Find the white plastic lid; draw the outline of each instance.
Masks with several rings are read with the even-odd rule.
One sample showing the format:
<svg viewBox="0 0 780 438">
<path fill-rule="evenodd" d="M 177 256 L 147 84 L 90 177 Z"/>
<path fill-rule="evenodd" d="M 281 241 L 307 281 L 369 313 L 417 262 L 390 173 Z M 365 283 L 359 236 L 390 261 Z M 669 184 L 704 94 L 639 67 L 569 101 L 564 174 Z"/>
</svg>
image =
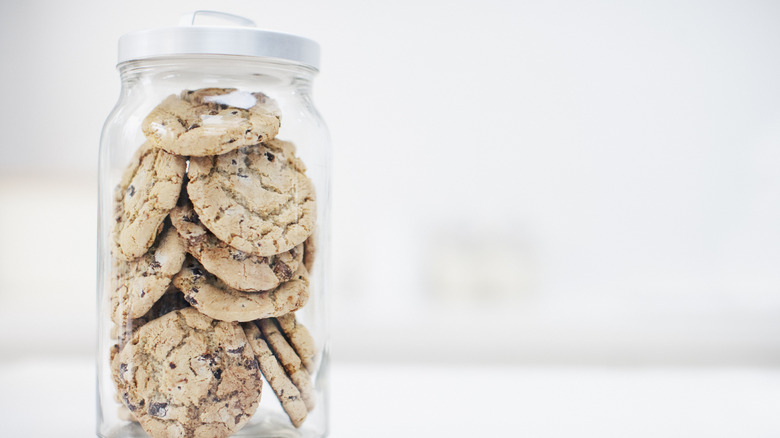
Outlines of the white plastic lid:
<svg viewBox="0 0 780 438">
<path fill-rule="evenodd" d="M 253 21 L 237 15 L 214 11 L 199 10 L 182 16 L 178 26 L 153 29 L 124 34 L 119 40 L 118 49 L 118 63 L 135 60 L 185 54 L 217 54 L 275 58 L 294 62 L 318 69 L 320 52 L 319 45 L 312 40 L 295 35 L 258 29 Z M 233 26 L 196 25 L 195 21 L 198 16 L 206 16 L 230 22 Z"/>
</svg>

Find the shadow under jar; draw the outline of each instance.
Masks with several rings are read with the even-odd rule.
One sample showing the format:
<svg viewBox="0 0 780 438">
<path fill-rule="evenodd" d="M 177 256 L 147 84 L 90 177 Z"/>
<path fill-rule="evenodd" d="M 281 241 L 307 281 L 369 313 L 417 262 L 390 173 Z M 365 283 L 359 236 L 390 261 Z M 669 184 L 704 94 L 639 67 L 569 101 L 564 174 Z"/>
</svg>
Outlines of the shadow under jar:
<svg viewBox="0 0 780 438">
<path fill-rule="evenodd" d="M 328 431 L 327 365 L 328 357 L 327 308 L 330 165 L 330 146 L 326 126 L 311 102 L 311 86 L 318 67 L 319 49 L 316 43 L 300 37 L 255 29 L 245 18 L 210 12 L 243 26 L 194 26 L 197 13 L 184 25 L 127 34 L 120 39 L 118 67 L 122 84 L 120 99 L 106 121 L 102 134 L 99 159 L 98 271 L 97 434 L 103 437 L 323 437 Z"/>
</svg>

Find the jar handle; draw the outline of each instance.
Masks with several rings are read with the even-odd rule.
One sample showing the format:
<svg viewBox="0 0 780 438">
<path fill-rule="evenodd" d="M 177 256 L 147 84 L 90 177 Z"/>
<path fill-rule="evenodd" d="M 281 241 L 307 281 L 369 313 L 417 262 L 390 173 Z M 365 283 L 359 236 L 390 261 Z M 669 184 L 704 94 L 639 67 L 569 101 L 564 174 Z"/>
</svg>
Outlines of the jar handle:
<svg viewBox="0 0 780 438">
<path fill-rule="evenodd" d="M 224 19 L 233 23 L 238 26 L 257 27 L 256 23 L 252 20 L 238 15 L 217 11 L 209 10 L 197 10 L 183 15 L 182 15 L 179 21 L 179 26 L 195 26 L 195 21 L 197 16 L 206 16 Z"/>
</svg>

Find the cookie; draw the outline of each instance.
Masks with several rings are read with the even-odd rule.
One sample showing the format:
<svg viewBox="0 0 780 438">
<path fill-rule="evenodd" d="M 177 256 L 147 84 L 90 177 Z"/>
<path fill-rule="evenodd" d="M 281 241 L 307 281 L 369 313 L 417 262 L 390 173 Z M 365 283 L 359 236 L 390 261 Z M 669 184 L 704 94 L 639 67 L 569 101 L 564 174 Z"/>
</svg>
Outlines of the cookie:
<svg viewBox="0 0 780 438">
<path fill-rule="evenodd" d="M 117 359 L 118 354 L 123 346 L 132 339 L 134 332 L 147 323 L 168 313 L 190 306 L 184 299 L 183 295 L 176 289 L 170 286 L 166 292 L 152 307 L 145 315 L 139 318 L 131 320 L 127 320 L 124 325 L 120 326 L 114 325 L 112 329 L 112 339 L 117 340 L 117 344 L 113 345 L 110 350 L 110 365 L 112 377 L 118 388 L 119 362 Z M 118 409 L 118 414 L 119 418 L 125 421 L 129 421 L 138 422 L 133 415 L 122 403 L 121 399 L 118 394 L 115 394 L 116 401 L 121 405 Z"/>
<path fill-rule="evenodd" d="M 301 324 L 297 322 L 296 318 L 294 313 L 290 313 L 278 317 L 277 321 L 281 330 L 291 346 L 292 346 L 309 373 L 315 372 L 315 358 L 316 352 L 314 340 L 307 328 Z"/>
<path fill-rule="evenodd" d="M 315 219 L 315 198 L 312 182 L 304 175 L 305 167 L 295 155 L 295 149 L 292 143 L 276 140 L 247 147 L 215 157 L 191 158 L 188 173 L 187 191 L 201 222 L 222 241 L 239 250 L 259 256 L 269 256 L 288 251 L 300 244 L 312 233 Z"/>
<path fill-rule="evenodd" d="M 111 339 L 117 340 L 121 347 L 132 337 L 132 333 L 148 322 L 153 320 L 173 311 L 182 309 L 186 307 L 190 307 L 190 305 L 184 298 L 183 294 L 174 287 L 170 285 L 164 295 L 158 300 L 157 300 L 149 311 L 141 317 L 136 319 L 126 319 L 121 327 L 113 324 L 111 335 Z"/>
<path fill-rule="evenodd" d="M 307 270 L 311 273 L 314 262 L 317 250 L 317 243 L 318 235 L 316 231 L 304 241 L 303 248 L 304 253 L 303 262 Z"/>
<path fill-rule="evenodd" d="M 162 233 L 157 241 L 145 255 L 131 261 L 116 260 L 113 275 L 113 292 L 110 298 L 112 311 L 111 316 L 114 323 L 121 327 L 129 320 L 142 317 L 150 310 L 157 300 L 163 296 L 171 283 L 172 277 L 180 271 L 186 255 L 185 248 L 175 229 L 171 227 Z"/>
<path fill-rule="evenodd" d="M 288 376 L 298 389 L 304 402 L 309 412 L 314 408 L 315 402 L 311 379 L 309 374 L 303 366 L 301 360 L 297 354 L 287 341 L 279 329 L 278 325 L 274 318 L 267 318 L 256 322 L 262 333 L 264 338 Z"/>
<path fill-rule="evenodd" d="M 119 383 L 119 362 L 118 358 L 120 350 L 119 345 L 115 344 L 110 348 L 110 368 L 111 374 L 115 387 L 118 387 Z M 119 405 L 117 408 L 117 415 L 120 420 L 131 422 L 137 422 L 137 420 L 130 410 L 124 405 L 120 396 L 119 393 L 114 393 L 114 399 Z"/>
<path fill-rule="evenodd" d="M 262 385 L 257 362 L 240 325 L 211 319 L 191 307 L 172 312 L 148 323 L 135 332 L 131 340 L 117 356 L 118 368 L 117 386 L 121 399 L 146 432 L 153 437 L 226 437 L 243 427 L 256 410 L 259 403 Z"/>
<path fill-rule="evenodd" d="M 280 118 L 278 107 L 274 101 L 262 93 L 252 93 L 231 88 L 206 88 L 197 90 L 185 90 L 179 95 L 171 95 L 161 102 L 143 121 L 142 130 L 150 143 L 172 154 L 188 156 L 202 156 L 219 155 L 246 146 L 273 139 L 279 130 Z"/>
<path fill-rule="evenodd" d="M 119 384 L 119 365 L 120 363 L 119 358 L 119 354 L 121 351 L 120 344 L 115 344 L 110 347 L 109 354 L 110 360 L 109 362 L 111 375 L 116 388 Z M 121 410 L 122 408 L 127 409 L 123 403 L 120 395 L 117 391 L 114 395 L 114 400 L 120 405 L 119 409 Z"/>
<path fill-rule="evenodd" d="M 113 254 L 116 259 L 131 260 L 143 255 L 154 242 L 169 211 L 176 205 L 181 189 L 186 167 L 186 159 L 152 147 L 147 142 L 138 149 L 122 177 L 115 191 L 114 208 L 115 224 L 113 232 Z"/>
<path fill-rule="evenodd" d="M 121 350 L 119 344 L 115 344 L 110 347 L 109 352 L 109 358 L 110 368 L 112 372 L 112 376 L 116 384 L 118 384 L 119 372 L 119 364 L 118 357 Z M 116 401 L 121 403 L 121 399 L 117 393 L 116 396 Z"/>
<path fill-rule="evenodd" d="M 282 315 L 298 309 L 308 302 L 309 292 L 308 274 L 302 264 L 290 280 L 269 291 L 252 293 L 238 291 L 228 286 L 203 268 L 203 266 L 192 257 L 188 257 L 182 269 L 173 279 L 173 284 L 184 293 L 185 299 L 194 307 L 204 314 L 216 319 L 227 321 L 238 321 L 243 322 Z"/>
<path fill-rule="evenodd" d="M 285 411 L 295 427 L 300 427 L 307 415 L 308 411 L 298 389 L 286 374 L 282 366 L 272 352 L 258 327 L 253 323 L 244 323 L 243 326 L 249 343 L 256 357 L 263 375 L 275 393 Z"/>
<path fill-rule="evenodd" d="M 252 255 L 234 248 L 221 241 L 203 226 L 189 203 L 181 203 L 170 212 L 171 221 L 185 243 L 187 252 L 196 258 L 207 270 L 233 289 L 246 292 L 267 291 L 292 278 L 303 258 L 303 245 L 299 245 L 289 251 L 266 257 Z"/>
</svg>

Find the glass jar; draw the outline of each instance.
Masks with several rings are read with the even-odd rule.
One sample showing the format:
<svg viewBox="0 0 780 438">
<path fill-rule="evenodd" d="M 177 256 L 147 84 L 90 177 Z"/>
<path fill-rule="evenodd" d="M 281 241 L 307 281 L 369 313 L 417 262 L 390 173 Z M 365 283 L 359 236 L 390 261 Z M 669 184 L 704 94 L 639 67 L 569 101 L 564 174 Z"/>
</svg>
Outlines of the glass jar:
<svg viewBox="0 0 780 438">
<path fill-rule="evenodd" d="M 199 11 L 184 17 L 180 26 L 133 33 L 121 37 L 119 46 L 120 98 L 103 127 L 99 158 L 98 273 L 97 434 L 102 437 L 298 437 L 322 437 L 328 429 L 327 365 L 328 361 L 327 309 L 330 166 L 330 149 L 327 128 L 311 102 L 311 85 L 318 68 L 319 49 L 315 42 L 295 36 L 259 30 L 247 19 L 221 13 Z M 193 25 L 205 14 L 238 24 L 233 26 Z"/>
</svg>

